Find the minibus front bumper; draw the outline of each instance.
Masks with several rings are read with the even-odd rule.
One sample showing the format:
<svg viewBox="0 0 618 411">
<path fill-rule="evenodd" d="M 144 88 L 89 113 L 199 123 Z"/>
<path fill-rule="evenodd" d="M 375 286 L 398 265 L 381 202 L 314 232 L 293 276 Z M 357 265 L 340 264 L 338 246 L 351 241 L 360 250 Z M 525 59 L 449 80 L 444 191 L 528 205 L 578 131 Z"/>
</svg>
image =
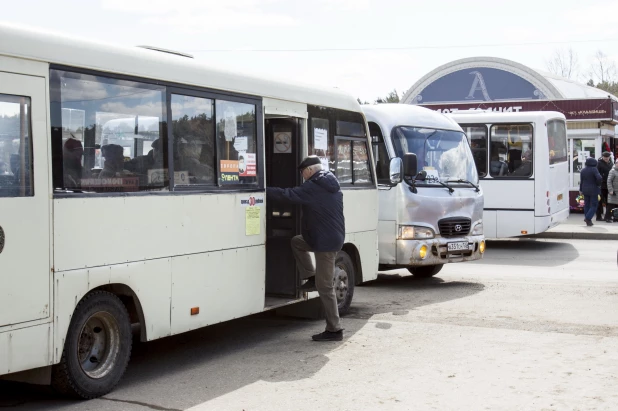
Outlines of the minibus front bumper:
<svg viewBox="0 0 618 411">
<path fill-rule="evenodd" d="M 472 235 L 452 238 L 435 237 L 437 238 L 422 240 L 397 240 L 397 265 L 403 267 L 425 266 L 478 260 L 482 258 L 485 250 L 485 239 L 484 235 Z"/>
</svg>

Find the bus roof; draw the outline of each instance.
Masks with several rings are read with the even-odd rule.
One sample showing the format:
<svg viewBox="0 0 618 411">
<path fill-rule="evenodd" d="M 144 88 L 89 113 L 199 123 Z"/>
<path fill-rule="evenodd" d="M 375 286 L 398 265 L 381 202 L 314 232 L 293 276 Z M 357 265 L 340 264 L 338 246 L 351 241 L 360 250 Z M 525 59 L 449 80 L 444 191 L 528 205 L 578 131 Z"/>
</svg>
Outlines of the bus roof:
<svg viewBox="0 0 618 411">
<path fill-rule="evenodd" d="M 5 22 L 0 22 L 0 38 L 4 39 L 0 44 L 0 55 L 15 57 L 61 65 L 139 77 L 146 79 L 165 81 L 257 96 L 330 107 L 353 111 L 360 111 L 358 101 L 350 95 L 335 88 L 330 89 L 312 85 L 284 83 L 280 81 L 206 65 L 190 58 L 139 47 L 125 47 L 96 42 L 43 31 L 36 29 L 19 27 Z"/>
<path fill-rule="evenodd" d="M 489 112 L 482 110 L 472 110 L 446 114 L 460 124 L 465 123 L 492 123 L 515 122 L 543 122 L 552 119 L 560 118 L 566 121 L 566 117 L 562 113 L 555 111 L 538 111 L 516 112 Z"/>
<path fill-rule="evenodd" d="M 457 123 L 448 117 L 433 110 L 414 105 L 404 104 L 379 104 L 375 105 L 363 105 L 362 108 L 368 121 L 377 121 L 385 127 L 387 127 L 389 131 L 398 126 L 407 126 L 422 127 L 446 130 L 463 131 Z"/>
</svg>

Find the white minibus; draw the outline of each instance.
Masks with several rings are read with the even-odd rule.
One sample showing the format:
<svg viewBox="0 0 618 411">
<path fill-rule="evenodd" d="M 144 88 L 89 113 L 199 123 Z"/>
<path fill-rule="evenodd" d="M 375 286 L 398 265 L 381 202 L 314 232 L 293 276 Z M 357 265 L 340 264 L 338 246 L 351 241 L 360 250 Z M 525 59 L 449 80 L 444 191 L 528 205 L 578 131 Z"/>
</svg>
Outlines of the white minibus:
<svg viewBox="0 0 618 411">
<path fill-rule="evenodd" d="M 385 269 L 406 268 L 416 277 L 430 277 L 436 275 L 445 264 L 481 259 L 485 250 L 483 212 L 483 191 L 478 185 L 478 177 L 468 142 L 460 126 L 444 115 L 422 107 L 402 104 L 363 105 L 370 131 L 379 189 L 379 206 L 378 229 L 380 268 Z"/>
<path fill-rule="evenodd" d="M 317 153 L 340 180 L 344 196 L 346 241 L 336 261 L 338 267 L 335 285 L 341 313 L 349 309 L 355 285 L 377 277 L 377 191 L 367 124 L 357 100 L 339 91 L 292 85 L 207 67 L 188 57 L 150 49 L 112 46 L 0 24 L 0 52 L 0 234 L 0 376 L 5 379 L 52 384 L 58 391 L 86 399 L 106 394 L 120 381 L 130 359 L 132 325 L 138 324 L 142 341 L 149 341 L 316 297 L 302 292 L 289 240 L 300 232 L 300 207 L 265 200 L 265 186 L 291 187 L 301 183 L 297 166 L 304 156 Z"/>
<path fill-rule="evenodd" d="M 568 177 L 566 123 L 565 116 L 561 113 L 548 111 L 508 113 L 476 111 L 449 114 L 464 130 L 469 139 L 480 179 L 480 183 L 485 193 L 485 205 L 483 216 L 485 234 L 486 238 L 505 238 L 542 233 L 566 220 L 569 214 L 569 181 Z"/>
</svg>

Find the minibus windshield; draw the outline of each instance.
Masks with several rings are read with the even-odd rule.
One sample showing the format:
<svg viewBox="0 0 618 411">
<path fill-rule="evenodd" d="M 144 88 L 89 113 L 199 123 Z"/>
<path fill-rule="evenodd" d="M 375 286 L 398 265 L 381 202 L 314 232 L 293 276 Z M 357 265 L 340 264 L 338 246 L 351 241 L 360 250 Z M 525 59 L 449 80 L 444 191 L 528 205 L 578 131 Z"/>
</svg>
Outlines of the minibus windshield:
<svg viewBox="0 0 618 411">
<path fill-rule="evenodd" d="M 417 181 L 416 185 L 434 185 L 439 186 L 439 182 L 452 182 L 458 180 L 464 180 L 478 185 L 478 176 L 470 148 L 465 134 L 459 131 L 433 129 L 420 127 L 400 126 L 393 129 L 393 140 L 394 148 L 398 157 L 402 157 L 406 153 L 416 153 L 418 161 L 418 171 L 425 170 L 427 174 L 425 181 Z"/>
</svg>

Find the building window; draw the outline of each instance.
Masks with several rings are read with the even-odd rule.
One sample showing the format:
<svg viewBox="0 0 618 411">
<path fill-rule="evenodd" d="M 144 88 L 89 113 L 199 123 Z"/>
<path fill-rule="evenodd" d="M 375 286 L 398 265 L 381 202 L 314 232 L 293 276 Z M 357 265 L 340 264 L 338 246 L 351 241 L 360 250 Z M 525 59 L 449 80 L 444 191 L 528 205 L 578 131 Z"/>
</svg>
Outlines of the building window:
<svg viewBox="0 0 618 411">
<path fill-rule="evenodd" d="M 34 195 L 31 123 L 30 115 L 31 111 L 31 101 L 29 97 L 0 94 L 0 197 L 28 197 Z"/>
<path fill-rule="evenodd" d="M 168 179 L 166 139 L 162 130 L 165 123 L 165 87 L 151 84 L 60 70 L 51 70 L 52 143 L 54 168 L 53 173 L 55 188 L 84 193 L 111 192 L 130 192 L 168 189 Z"/>
<path fill-rule="evenodd" d="M 528 124 L 500 124 L 491 126 L 490 137 L 490 175 L 493 177 L 527 178 L 532 176 L 533 170 L 533 137 L 532 126 Z"/>
<path fill-rule="evenodd" d="M 480 178 L 487 176 L 487 155 L 488 157 L 487 142 L 488 133 L 486 125 L 461 125 L 468 138 L 478 174 Z"/>
<path fill-rule="evenodd" d="M 174 186 L 196 185 L 216 185 L 214 122 L 213 114 L 214 108 L 214 101 L 210 99 L 172 94 L 171 99 L 171 113 L 172 119 L 171 124 L 173 140 L 174 164 Z"/>
<path fill-rule="evenodd" d="M 373 152 L 378 184 L 390 184 L 390 160 L 385 142 L 380 128 L 377 123 L 369 122 L 369 127 L 370 133 L 372 140 Z"/>
<path fill-rule="evenodd" d="M 257 172 L 257 145 L 256 122 L 256 106 L 252 104 L 241 103 L 222 100 L 216 100 L 215 105 L 216 109 L 216 127 L 219 176 L 219 184 L 223 186 L 236 184 L 253 185 L 258 185 Z"/>
<path fill-rule="evenodd" d="M 547 123 L 549 154 L 549 160 L 550 164 L 554 164 L 568 161 L 567 160 L 567 148 L 566 125 L 563 120 L 552 120 Z"/>
</svg>

